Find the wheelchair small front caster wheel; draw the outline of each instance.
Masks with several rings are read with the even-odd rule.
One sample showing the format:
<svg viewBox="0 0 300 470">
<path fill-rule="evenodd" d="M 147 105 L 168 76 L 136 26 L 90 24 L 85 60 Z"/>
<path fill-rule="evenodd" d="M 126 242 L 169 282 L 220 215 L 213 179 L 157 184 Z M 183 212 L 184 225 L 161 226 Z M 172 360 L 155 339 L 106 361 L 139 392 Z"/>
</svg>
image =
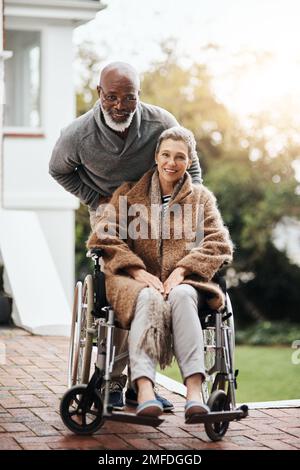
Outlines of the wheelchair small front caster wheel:
<svg viewBox="0 0 300 470">
<path fill-rule="evenodd" d="M 205 423 L 205 431 L 209 438 L 213 441 L 218 441 L 222 439 L 226 433 L 229 426 L 229 421 L 225 421 L 223 422 L 217 422 L 213 423 L 209 422 Z M 224 411 L 228 408 L 227 401 L 227 397 L 226 393 L 222 390 L 215 390 L 211 395 L 208 400 L 207 404 L 212 412 L 219 412 Z"/>
<path fill-rule="evenodd" d="M 238 409 L 243 411 L 243 415 L 240 419 L 246 418 L 248 416 L 249 412 L 248 406 L 246 405 L 241 405 Z"/>
<path fill-rule="evenodd" d="M 79 435 L 88 435 L 93 433 L 101 427 L 103 423 L 102 414 L 103 406 L 100 398 L 95 391 L 89 392 L 87 395 L 87 385 L 76 385 L 67 391 L 62 397 L 60 407 L 60 413 L 62 420 L 68 429 Z"/>
</svg>

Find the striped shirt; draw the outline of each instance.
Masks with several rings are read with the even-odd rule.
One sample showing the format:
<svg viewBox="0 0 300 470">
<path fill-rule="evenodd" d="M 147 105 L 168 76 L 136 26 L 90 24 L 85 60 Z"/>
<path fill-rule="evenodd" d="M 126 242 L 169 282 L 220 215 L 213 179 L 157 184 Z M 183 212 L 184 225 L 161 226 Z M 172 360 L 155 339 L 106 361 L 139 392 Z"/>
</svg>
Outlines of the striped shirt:
<svg viewBox="0 0 300 470">
<path fill-rule="evenodd" d="M 163 195 L 162 198 L 162 215 L 164 216 L 167 210 L 169 202 L 171 198 L 171 194 L 167 195 Z"/>
</svg>

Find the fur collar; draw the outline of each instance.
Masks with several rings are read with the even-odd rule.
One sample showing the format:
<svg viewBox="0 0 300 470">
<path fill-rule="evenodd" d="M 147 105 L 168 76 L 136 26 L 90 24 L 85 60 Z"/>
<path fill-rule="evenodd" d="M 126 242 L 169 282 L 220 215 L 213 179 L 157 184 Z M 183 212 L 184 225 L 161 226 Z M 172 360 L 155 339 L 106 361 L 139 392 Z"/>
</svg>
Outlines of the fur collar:
<svg viewBox="0 0 300 470">
<path fill-rule="evenodd" d="M 146 199 L 149 204 L 161 204 L 161 192 L 157 168 L 155 167 L 148 171 L 144 175 L 136 184 L 132 183 L 133 185 L 126 195 L 129 203 L 140 203 L 145 204 Z M 183 203 L 185 198 L 192 194 L 195 190 L 195 186 L 193 186 L 191 177 L 186 171 L 180 181 L 176 184 L 171 197 L 170 204 L 177 203 Z"/>
</svg>

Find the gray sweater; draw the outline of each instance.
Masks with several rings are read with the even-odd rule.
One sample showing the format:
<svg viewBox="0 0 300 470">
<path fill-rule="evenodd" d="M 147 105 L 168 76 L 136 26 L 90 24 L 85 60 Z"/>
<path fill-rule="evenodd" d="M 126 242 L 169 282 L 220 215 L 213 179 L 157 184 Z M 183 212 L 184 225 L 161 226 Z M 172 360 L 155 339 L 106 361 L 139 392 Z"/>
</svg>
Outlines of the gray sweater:
<svg viewBox="0 0 300 470">
<path fill-rule="evenodd" d="M 73 121 L 70 125 L 63 129 L 53 151 L 49 167 L 49 174 L 68 191 L 77 197 L 92 210 L 97 208 L 100 196 L 110 196 L 125 181 L 138 181 L 142 175 L 154 165 L 154 156 L 157 139 L 163 130 L 179 124 L 173 115 L 159 107 L 143 103 L 139 103 L 125 141 L 102 122 L 99 101 L 97 101 L 93 109 Z M 189 170 L 194 183 L 202 183 L 199 160 L 195 158 Z"/>
</svg>

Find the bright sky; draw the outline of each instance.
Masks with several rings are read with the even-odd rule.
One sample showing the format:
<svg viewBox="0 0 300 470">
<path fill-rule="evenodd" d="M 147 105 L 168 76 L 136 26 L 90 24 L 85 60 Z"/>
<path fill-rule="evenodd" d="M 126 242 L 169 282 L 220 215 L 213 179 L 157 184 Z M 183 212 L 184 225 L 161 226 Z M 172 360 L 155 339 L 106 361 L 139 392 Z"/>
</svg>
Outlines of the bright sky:
<svg viewBox="0 0 300 470">
<path fill-rule="evenodd" d="M 97 51 L 101 54 L 106 54 L 107 62 L 118 60 L 128 61 L 141 72 L 147 69 L 152 61 L 161 58 L 159 43 L 164 39 L 173 37 L 178 39 L 178 54 L 184 58 L 187 64 L 189 60 L 209 63 L 216 78 L 215 89 L 218 97 L 238 113 L 242 115 L 268 108 L 279 100 L 287 99 L 300 106 L 300 0 L 110 0 L 106 0 L 107 9 L 99 13 L 94 21 L 77 29 L 74 35 L 75 44 L 85 40 L 93 42 Z M 222 47 L 222 53 L 205 53 L 202 47 L 210 43 L 215 43 Z M 257 63 L 254 59 L 253 51 L 259 54 L 270 53 L 271 57 L 263 63 Z"/>
</svg>

